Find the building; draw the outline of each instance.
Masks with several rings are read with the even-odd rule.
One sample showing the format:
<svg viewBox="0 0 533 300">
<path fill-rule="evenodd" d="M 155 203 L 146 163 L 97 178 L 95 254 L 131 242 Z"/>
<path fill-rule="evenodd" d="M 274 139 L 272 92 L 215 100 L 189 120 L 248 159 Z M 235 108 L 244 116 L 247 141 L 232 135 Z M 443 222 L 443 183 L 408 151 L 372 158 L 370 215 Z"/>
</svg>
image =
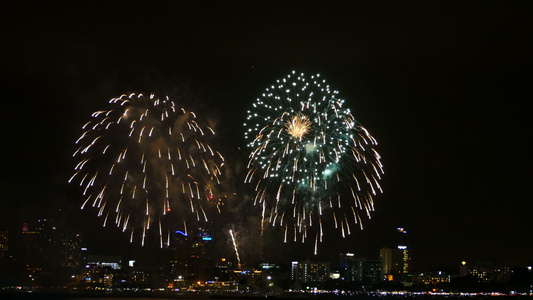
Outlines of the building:
<svg viewBox="0 0 533 300">
<path fill-rule="evenodd" d="M 190 253 L 188 259 L 188 278 L 195 280 L 201 280 L 205 281 L 214 279 L 215 274 L 214 274 L 216 262 L 213 256 L 213 249 L 214 247 L 211 235 L 207 229 L 200 229 L 198 234 L 191 237 Z"/>
<path fill-rule="evenodd" d="M 257 291 L 263 279 L 262 270 L 258 270 L 254 268 L 244 267 L 238 270 L 234 270 L 234 276 L 233 274 L 234 281 L 238 283 L 238 289 L 242 291 L 247 291 L 251 292 L 253 291 Z"/>
<path fill-rule="evenodd" d="M 431 271 L 429 272 L 422 272 L 415 274 L 414 278 L 414 282 L 418 284 L 422 284 L 430 286 L 434 286 L 438 284 L 445 283 L 449 283 L 451 280 L 451 276 L 441 271 Z"/>
<path fill-rule="evenodd" d="M 20 254 L 22 262 L 26 265 L 28 269 L 40 269 L 44 266 L 45 262 L 44 245 L 41 230 L 38 228 L 30 228 L 25 222 L 23 225 L 21 238 L 22 244 L 22 250 Z"/>
<path fill-rule="evenodd" d="M 65 253 L 66 266 L 70 268 L 79 268 L 83 267 L 84 263 L 84 258 L 82 249 L 81 244 L 82 242 L 80 234 L 68 234 L 66 236 L 64 245 Z"/>
<path fill-rule="evenodd" d="M 110 268 L 114 270 L 118 270 L 122 269 L 122 262 L 123 258 L 121 256 L 99 255 L 88 255 L 86 268 Z"/>
<path fill-rule="evenodd" d="M 353 281 L 360 282 L 366 284 L 374 284 L 380 282 L 382 278 L 382 264 L 380 259 L 374 259 L 358 258 L 350 265 L 349 272 Z"/>
<path fill-rule="evenodd" d="M 168 260 L 164 265 L 161 274 L 162 279 L 168 282 L 173 282 L 179 279 L 180 281 L 184 280 L 188 278 L 189 270 L 189 266 L 190 250 L 191 246 L 189 237 L 187 233 L 182 231 L 176 231 L 171 234 L 171 239 L 169 245 L 167 246 L 168 250 Z"/>
<path fill-rule="evenodd" d="M 390 281 L 408 281 L 407 279 L 412 271 L 411 256 L 411 249 L 409 248 L 406 236 L 407 232 L 405 228 L 397 228 L 397 246 L 393 247 L 385 247 L 380 249 L 380 258 L 382 263 L 383 279 Z"/>
<path fill-rule="evenodd" d="M 483 283 L 506 283 L 510 279 L 512 272 L 510 267 L 497 266 L 490 262 L 481 262 L 474 266 L 470 266 L 465 262 L 463 262 L 460 271 L 460 276 L 466 276 L 470 275 L 476 278 L 478 282 Z"/>
<path fill-rule="evenodd" d="M 397 229 L 397 236 L 398 240 L 397 245 L 397 249 L 401 251 L 402 261 L 402 271 L 400 271 L 404 274 L 408 274 L 411 273 L 412 269 L 411 264 L 411 253 L 410 244 L 408 240 L 407 231 L 405 228 L 401 227 Z"/>
<path fill-rule="evenodd" d="M 118 283 L 116 282 L 124 279 L 122 270 L 124 266 L 122 262 L 123 260 L 121 256 L 101 255 L 87 255 L 87 262 L 84 270 L 81 275 L 81 281 L 85 283 L 86 288 L 90 288 L 94 289 L 101 288 L 109 288 Z"/>
<path fill-rule="evenodd" d="M 234 270 L 235 270 L 233 262 L 225 258 L 221 258 L 217 263 L 215 280 L 218 281 L 228 281 L 232 279 L 233 279 Z"/>
<path fill-rule="evenodd" d="M 277 264 L 264 262 L 260 264 L 259 268 L 262 272 L 263 278 L 263 280 L 265 280 L 282 279 L 287 279 L 286 273 L 283 277 L 283 273 L 280 267 L 281 266 Z"/>
<path fill-rule="evenodd" d="M 299 282 L 304 283 L 321 283 L 325 281 L 330 278 L 330 262 L 311 262 L 310 260 L 302 261 L 300 262 L 294 260 L 291 264 L 291 281 Z"/>
<path fill-rule="evenodd" d="M 358 258 L 352 253 L 341 253 L 340 258 L 340 262 L 341 276 L 344 281 L 351 282 L 358 282 L 366 284 L 372 284 L 377 283 L 381 281 L 383 277 L 382 272 L 382 264 L 381 259 L 376 259 Z"/>
<path fill-rule="evenodd" d="M 22 243 L 22 251 L 20 254 L 22 261 L 26 264 L 28 268 L 48 269 L 53 268 L 78 268 L 82 267 L 83 261 L 81 246 L 81 235 L 68 233 L 57 226 L 54 220 L 41 219 L 37 221 L 34 226 L 30 226 L 26 223 L 23 224 L 21 239 Z"/>
<path fill-rule="evenodd" d="M 192 231 L 176 231 L 171 234 L 169 245 L 166 245 L 167 253 L 167 257 L 165 262 L 161 267 L 157 276 L 160 281 L 168 283 L 187 280 L 191 282 L 215 280 L 215 277 L 225 277 L 229 274 L 228 269 L 228 262 L 217 262 L 213 254 L 214 245 L 213 244 L 213 238 L 208 230 L 201 228 L 196 232 Z M 222 270 L 224 274 L 220 274 Z"/>
<path fill-rule="evenodd" d="M 406 249 L 390 248 L 380 248 L 380 257 L 382 265 L 383 278 L 388 281 L 398 280 L 400 276 L 404 271 L 403 250 Z"/>
<path fill-rule="evenodd" d="M 9 242 L 8 231 L 1 231 L 0 229 L 0 264 L 8 262 L 9 258 Z"/>
<path fill-rule="evenodd" d="M 340 267 L 341 273 L 343 273 L 344 280 L 351 281 L 355 281 L 355 280 L 348 271 L 350 267 L 350 263 L 351 265 L 355 261 L 355 257 L 354 253 L 346 252 L 348 253 L 341 253 L 339 257 Z"/>
</svg>

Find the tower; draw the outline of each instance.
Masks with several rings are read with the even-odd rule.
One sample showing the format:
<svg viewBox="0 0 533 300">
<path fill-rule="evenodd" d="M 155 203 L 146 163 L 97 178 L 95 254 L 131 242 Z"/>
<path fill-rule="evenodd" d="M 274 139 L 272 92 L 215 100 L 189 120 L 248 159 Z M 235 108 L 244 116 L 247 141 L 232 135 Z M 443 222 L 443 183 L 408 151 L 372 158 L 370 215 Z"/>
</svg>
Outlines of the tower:
<svg viewBox="0 0 533 300">
<path fill-rule="evenodd" d="M 192 242 L 190 250 L 189 265 L 189 275 L 192 279 L 199 280 L 211 280 L 214 278 L 215 262 L 213 257 L 213 245 L 212 238 L 209 231 L 205 229 L 200 229 L 198 235 L 196 235 L 192 238 Z"/>
<path fill-rule="evenodd" d="M 382 271 L 385 280 L 392 281 L 407 281 L 407 278 L 411 271 L 411 252 L 408 246 L 407 236 L 407 232 L 405 228 L 401 227 L 397 228 L 396 239 L 396 246 L 392 247 L 385 247 L 380 249 L 380 258 L 382 262 Z"/>
<path fill-rule="evenodd" d="M 397 227 L 398 241 L 397 247 L 401 252 L 401 262 L 402 260 L 401 273 L 404 274 L 409 274 L 411 271 L 411 251 L 409 243 L 406 229 L 402 227 L 398 228 Z"/>
<path fill-rule="evenodd" d="M 190 253 L 190 246 L 188 233 L 180 230 L 174 232 L 171 236 L 171 241 L 169 247 L 169 259 L 167 263 L 168 272 L 169 272 L 168 276 L 172 277 L 173 280 L 178 279 L 182 280 L 186 278 L 188 274 L 188 268 Z"/>
<path fill-rule="evenodd" d="M 211 280 L 215 277 L 216 262 L 213 256 L 213 245 L 212 238 L 208 230 L 200 228 L 197 232 L 189 231 L 177 231 L 172 234 L 169 249 L 169 259 L 166 265 L 165 277 L 169 277 L 194 280 Z"/>
</svg>

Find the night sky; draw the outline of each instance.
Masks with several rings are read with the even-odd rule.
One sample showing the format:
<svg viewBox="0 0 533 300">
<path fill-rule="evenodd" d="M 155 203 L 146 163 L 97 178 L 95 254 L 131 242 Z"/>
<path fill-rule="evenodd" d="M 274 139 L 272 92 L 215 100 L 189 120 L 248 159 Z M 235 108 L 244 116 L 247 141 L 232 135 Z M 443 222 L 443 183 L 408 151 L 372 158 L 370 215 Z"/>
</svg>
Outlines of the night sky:
<svg viewBox="0 0 533 300">
<path fill-rule="evenodd" d="M 101 222 L 93 211 L 79 211 L 82 199 L 67 182 L 77 161 L 71 157 L 82 126 L 94 111 L 106 108 L 108 100 L 125 92 L 165 92 L 183 95 L 184 106 L 218 122 L 216 130 L 221 137 L 220 148 L 222 153 L 239 153 L 239 147 L 244 150 L 243 125 L 246 111 L 265 88 L 293 70 L 311 75 L 319 72 L 346 102 L 357 120 L 367 128 L 378 141 L 384 167 L 383 194 L 377 197 L 373 218 L 365 222 L 365 229 L 344 240 L 331 236 L 321 247 L 320 259 L 336 260 L 339 252 L 351 251 L 360 256 L 377 257 L 379 247 L 395 243 L 395 227 L 407 228 L 417 268 L 457 268 L 461 261 L 493 261 L 500 265 L 521 266 L 533 263 L 533 201 L 530 193 L 531 167 L 531 91 L 531 17 L 525 1 L 390 2 L 366 3 L 336 2 L 319 5 L 295 1 L 288 3 L 267 1 L 197 2 L 193 5 L 172 1 L 144 4 L 110 1 L 59 1 L 36 3 L 18 2 L 2 9 L 2 41 L 0 62 L 3 105 L 0 229 L 20 230 L 22 223 L 54 215 L 60 209 L 70 217 L 74 229 L 85 234 L 87 246 L 112 254 L 123 252 L 123 236 L 101 228 Z"/>
</svg>

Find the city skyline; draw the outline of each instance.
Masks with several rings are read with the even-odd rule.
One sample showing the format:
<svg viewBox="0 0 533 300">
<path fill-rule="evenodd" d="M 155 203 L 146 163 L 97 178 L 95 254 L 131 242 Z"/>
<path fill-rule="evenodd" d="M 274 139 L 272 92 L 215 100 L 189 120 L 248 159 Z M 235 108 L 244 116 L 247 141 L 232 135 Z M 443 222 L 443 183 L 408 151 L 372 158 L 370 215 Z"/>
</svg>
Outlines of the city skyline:
<svg viewBox="0 0 533 300">
<path fill-rule="evenodd" d="M 338 272 L 344 270 L 349 263 L 362 260 L 372 262 L 379 261 L 384 274 L 412 274 L 424 272 L 445 272 L 453 276 L 465 276 L 465 267 L 477 266 L 482 267 L 531 268 L 530 265 L 513 266 L 501 264 L 495 261 L 462 261 L 452 269 L 424 269 L 412 263 L 417 251 L 411 247 L 411 243 L 406 236 L 407 230 L 403 228 L 395 228 L 395 239 L 388 244 L 376 249 L 374 255 L 364 256 L 351 252 L 340 252 L 331 257 L 308 256 L 291 254 L 240 264 L 236 251 L 229 251 L 220 248 L 220 243 L 224 238 L 224 233 L 212 229 L 202 228 L 194 228 L 186 232 L 178 231 L 171 233 L 169 243 L 159 249 L 162 256 L 155 260 L 143 258 L 143 253 L 122 251 L 118 252 L 114 249 L 93 249 L 87 247 L 88 243 L 84 240 L 83 235 L 73 231 L 60 217 L 55 219 L 41 219 L 28 223 L 24 223 L 20 231 L 16 232 L 0 231 L 0 256 L 2 264 L 18 263 L 23 262 L 31 267 L 32 265 L 47 268 L 59 266 L 73 268 L 83 267 L 88 263 L 83 261 L 89 258 L 117 261 L 117 265 L 109 265 L 116 270 L 139 261 L 145 270 L 151 270 L 170 261 L 190 264 L 189 259 L 203 256 L 202 266 L 216 266 L 216 262 L 221 260 L 232 264 L 232 268 L 237 271 L 250 269 L 270 263 L 292 265 L 296 262 L 308 261 L 315 263 L 327 263 L 330 272 Z M 198 275 L 199 270 L 197 265 L 193 271 L 182 270 L 183 273 L 190 273 Z M 207 277 L 203 280 L 210 280 L 207 273 L 199 277 Z M 32 251 L 39 253 L 32 256 Z"/>
<path fill-rule="evenodd" d="M 127 92 L 161 92 L 177 97 L 188 107 L 216 123 L 217 141 L 231 171 L 227 192 L 247 196 L 227 205 L 213 221 L 226 228 L 252 225 L 259 229 L 257 209 L 250 208 L 247 187 L 242 187 L 248 155 L 244 139 L 244 126 L 246 112 L 265 87 L 294 70 L 308 74 L 320 73 L 347 103 L 356 118 L 376 137 L 385 172 L 381 184 L 385 193 L 376 197 L 372 220 L 364 220 L 364 230 L 356 229 L 345 239 L 330 231 L 319 248 L 317 259 L 352 251 L 365 258 L 390 242 L 397 227 L 407 227 L 417 261 L 425 269 L 459 266 L 461 261 L 495 261 L 502 265 L 528 265 L 533 259 L 533 221 L 529 216 L 533 208 L 527 192 L 531 159 L 528 155 L 527 75 L 532 63 L 525 44 L 527 15 L 520 2 L 503 6 L 493 3 L 446 4 L 415 2 L 405 6 L 369 4 L 290 5 L 236 2 L 232 4 L 152 4 L 145 7 L 115 3 L 100 7 L 87 4 L 40 4 L 30 7 L 18 4 L 7 18 L 13 26 L 4 29 L 7 40 L 1 65 L 7 108 L 2 123 L 5 133 L 0 230 L 18 230 L 23 223 L 62 211 L 74 230 L 80 231 L 94 247 L 120 252 L 126 248 L 128 237 L 111 228 L 102 228 L 102 220 L 92 211 L 80 210 L 83 200 L 68 181 L 77 162 L 71 157 L 82 126 L 94 111 L 107 108 L 107 100 Z M 278 232 L 272 232 L 265 249 L 284 249 Z M 312 257 L 314 243 L 308 242 L 303 249 Z"/>
<path fill-rule="evenodd" d="M 381 248 L 379 258 L 368 258 L 357 256 L 353 253 L 339 253 L 337 262 L 310 258 L 292 259 L 288 261 L 268 260 L 242 266 L 237 257 L 228 257 L 216 250 L 218 237 L 205 229 L 186 232 L 178 231 L 173 233 L 155 261 L 149 262 L 141 256 L 97 254 L 84 247 L 83 238 L 56 220 L 36 220 L 34 225 L 25 224 L 19 233 L 8 234 L 0 230 L 0 280 L 3 292 L 18 290 L 28 290 L 40 293 L 62 292 L 91 293 L 103 291 L 119 294 L 142 291 L 164 293 L 188 292 L 221 293 L 246 292 L 274 294 L 291 293 L 314 293 L 318 289 L 320 293 L 355 293 L 363 291 L 373 293 L 377 292 L 406 290 L 412 293 L 442 292 L 447 293 L 486 292 L 512 294 L 531 294 L 531 266 L 513 267 L 498 265 L 493 262 L 463 263 L 455 270 L 418 270 L 412 266 L 412 252 L 408 245 L 406 228 L 396 228 L 396 246 Z"/>
</svg>

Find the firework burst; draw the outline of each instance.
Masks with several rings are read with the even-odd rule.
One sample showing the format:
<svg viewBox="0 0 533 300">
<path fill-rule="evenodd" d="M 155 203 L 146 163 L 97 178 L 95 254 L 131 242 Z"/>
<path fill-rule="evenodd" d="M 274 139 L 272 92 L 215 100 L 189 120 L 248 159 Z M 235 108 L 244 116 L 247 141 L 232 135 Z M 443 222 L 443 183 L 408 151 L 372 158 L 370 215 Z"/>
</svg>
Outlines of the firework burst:
<svg viewBox="0 0 533 300">
<path fill-rule="evenodd" d="M 76 142 L 79 147 L 72 156 L 80 158 L 70 182 L 77 182 L 81 188 L 84 198 L 82 209 L 88 206 L 93 207 L 103 219 L 103 226 L 113 223 L 124 231 L 130 232 L 130 241 L 134 240 L 134 234 L 140 236 L 143 245 L 148 230 L 152 227 L 158 232 L 161 248 L 170 238 L 170 231 L 177 223 L 180 228 L 186 227 L 186 220 L 207 221 L 206 209 L 212 205 L 218 207 L 219 201 L 215 194 L 224 161 L 224 157 L 207 143 L 215 133 L 210 127 L 201 125 L 194 114 L 176 106 L 168 97 L 160 98 L 153 94 L 146 96 L 142 94 L 126 94 L 110 100 L 111 109 L 94 112 L 90 121 L 83 126 L 83 133 Z"/>
<path fill-rule="evenodd" d="M 379 181 L 383 172 L 379 154 L 374 149 L 377 143 L 367 130 L 357 122 L 348 109 L 342 108 L 344 100 L 340 99 L 337 91 L 332 91 L 320 75 L 308 77 L 294 72 L 271 86 L 256 100 L 247 116 L 245 136 L 251 152 L 248 165 L 249 171 L 244 182 L 253 184 L 256 192 L 255 203 L 263 207 L 263 227 L 266 222 L 284 228 L 285 242 L 292 237 L 296 241 L 300 238 L 303 243 L 309 235 L 317 243 L 322 241 L 323 233 L 323 222 L 328 218 L 335 228 L 339 229 L 343 237 L 350 233 L 352 225 L 357 224 L 362 228 L 360 211 L 369 217 L 374 208 L 373 198 L 376 194 L 382 192 Z"/>
</svg>

